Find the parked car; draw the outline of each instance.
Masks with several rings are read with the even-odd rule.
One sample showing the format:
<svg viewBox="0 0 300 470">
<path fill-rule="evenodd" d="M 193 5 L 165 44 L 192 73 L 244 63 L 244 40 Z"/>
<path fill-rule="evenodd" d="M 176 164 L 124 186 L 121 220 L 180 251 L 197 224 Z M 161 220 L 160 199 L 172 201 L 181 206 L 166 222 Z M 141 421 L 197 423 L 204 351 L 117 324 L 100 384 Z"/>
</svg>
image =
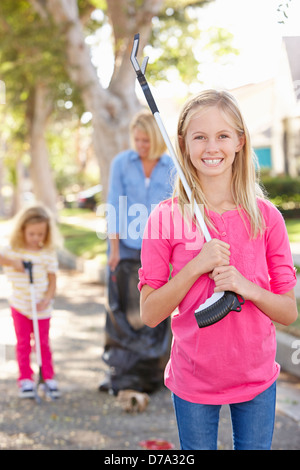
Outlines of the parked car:
<svg viewBox="0 0 300 470">
<path fill-rule="evenodd" d="M 77 206 L 80 208 L 87 208 L 93 210 L 94 210 L 97 204 L 97 195 L 101 193 L 102 189 L 102 185 L 98 184 L 88 189 L 82 191 L 78 193 L 77 198 Z"/>
</svg>

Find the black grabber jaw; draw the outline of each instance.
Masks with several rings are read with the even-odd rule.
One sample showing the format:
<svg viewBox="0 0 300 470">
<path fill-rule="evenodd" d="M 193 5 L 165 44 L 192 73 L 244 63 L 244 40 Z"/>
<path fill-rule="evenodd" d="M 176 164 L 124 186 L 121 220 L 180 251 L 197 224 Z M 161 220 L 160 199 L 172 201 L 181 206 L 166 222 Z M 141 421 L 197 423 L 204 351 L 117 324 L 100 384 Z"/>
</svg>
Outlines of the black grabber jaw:
<svg viewBox="0 0 300 470">
<path fill-rule="evenodd" d="M 151 110 L 158 125 L 176 169 L 189 199 L 191 202 L 191 191 L 178 160 L 172 144 L 166 131 L 156 104 L 146 79 L 145 74 L 148 58 L 145 57 L 140 67 L 137 59 L 137 55 L 139 43 L 139 34 L 135 34 L 132 51 L 130 59 L 150 109 Z M 240 302 L 236 294 L 232 292 L 226 291 L 227 292 L 215 293 L 203 304 L 196 310 L 195 315 L 199 328 L 209 326 L 217 322 L 226 316 L 231 311 L 235 311 L 240 312 L 245 299 Z M 207 242 L 211 240 L 210 234 L 207 228 L 203 217 L 197 203 L 194 207 L 196 217 Z"/>
<path fill-rule="evenodd" d="M 218 322 L 226 316 L 229 312 L 233 311 L 240 312 L 245 301 L 241 295 L 241 302 L 235 293 L 230 291 L 225 291 L 223 295 L 217 301 L 203 309 L 199 308 L 199 309 L 195 311 L 195 317 L 199 328 L 203 328 L 211 325 Z"/>
<path fill-rule="evenodd" d="M 23 263 L 24 269 L 28 271 L 29 276 L 30 284 L 33 284 L 33 271 L 32 273 L 33 266 L 31 261 L 23 261 Z"/>
</svg>

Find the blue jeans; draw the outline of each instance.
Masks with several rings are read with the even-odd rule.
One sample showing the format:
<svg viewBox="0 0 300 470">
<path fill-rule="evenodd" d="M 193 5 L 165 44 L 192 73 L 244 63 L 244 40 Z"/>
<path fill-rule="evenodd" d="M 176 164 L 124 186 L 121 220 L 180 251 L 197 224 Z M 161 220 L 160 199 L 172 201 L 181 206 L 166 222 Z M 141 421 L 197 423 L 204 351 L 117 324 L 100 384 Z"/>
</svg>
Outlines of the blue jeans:
<svg viewBox="0 0 300 470">
<path fill-rule="evenodd" d="M 272 441 L 275 417 L 276 397 L 276 381 L 269 388 L 250 401 L 228 405 L 230 406 L 233 435 L 234 450 L 270 450 Z M 203 405 L 186 401 L 173 394 L 173 402 L 176 416 L 181 448 L 183 450 L 217 450 L 218 427 L 220 410 L 222 405 Z"/>
</svg>

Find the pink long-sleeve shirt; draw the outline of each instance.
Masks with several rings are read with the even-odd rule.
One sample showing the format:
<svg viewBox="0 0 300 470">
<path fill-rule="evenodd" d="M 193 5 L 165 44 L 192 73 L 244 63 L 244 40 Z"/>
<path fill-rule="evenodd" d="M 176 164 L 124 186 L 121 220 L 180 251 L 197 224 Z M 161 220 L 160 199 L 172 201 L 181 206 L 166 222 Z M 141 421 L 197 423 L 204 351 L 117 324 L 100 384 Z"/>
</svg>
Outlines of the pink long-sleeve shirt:
<svg viewBox="0 0 300 470">
<path fill-rule="evenodd" d="M 204 274 L 197 280 L 179 305 L 171 321 L 173 338 L 170 358 L 165 370 L 165 385 L 178 396 L 188 401 L 205 404 L 226 404 L 247 401 L 268 388 L 278 378 L 280 367 L 275 361 L 276 349 L 276 337 L 275 328 L 272 321 L 250 301 L 246 301 L 241 312 L 231 312 L 219 322 L 208 327 L 199 329 L 194 316 L 195 310 L 213 294 L 214 282 L 209 278 L 208 274 Z M 245 213 L 242 218 L 238 210 L 231 210 L 220 215 L 209 210 L 209 215 L 216 230 L 209 228 L 212 238 L 222 239 L 230 245 L 231 258 L 230 263 L 245 277 L 263 288 L 278 294 L 283 294 L 291 290 L 297 283 L 286 228 L 282 215 L 270 202 L 258 199 L 258 204 L 265 220 L 266 228 L 264 235 L 255 239 L 250 239 L 250 225 Z M 162 203 L 150 214 L 142 245 L 139 290 L 145 283 L 156 290 L 169 281 L 171 264 L 173 277 L 197 254 L 205 242 L 203 237 L 195 227 L 185 222 L 181 215 L 175 198 L 174 204 L 171 199 Z"/>
</svg>

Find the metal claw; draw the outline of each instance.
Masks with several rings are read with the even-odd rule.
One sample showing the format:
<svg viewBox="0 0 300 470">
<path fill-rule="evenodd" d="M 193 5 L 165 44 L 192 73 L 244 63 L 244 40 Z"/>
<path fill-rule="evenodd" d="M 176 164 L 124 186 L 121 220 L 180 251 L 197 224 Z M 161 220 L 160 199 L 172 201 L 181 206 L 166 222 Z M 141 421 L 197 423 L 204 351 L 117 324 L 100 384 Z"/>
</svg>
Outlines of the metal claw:
<svg viewBox="0 0 300 470">
<path fill-rule="evenodd" d="M 143 60 L 142 65 L 140 66 L 137 59 L 137 54 L 139 46 L 139 40 L 140 36 L 138 32 L 134 37 L 134 41 L 132 50 L 130 58 L 133 66 L 136 72 L 136 73 L 140 72 L 144 75 L 145 75 L 146 69 L 148 63 L 149 57 L 145 57 Z"/>
<path fill-rule="evenodd" d="M 149 86 L 145 77 L 145 73 L 149 57 L 144 57 L 141 68 L 137 59 L 137 55 L 139 44 L 139 33 L 134 35 L 134 40 L 131 54 L 130 59 L 137 76 L 139 82 L 143 91 L 148 104 L 153 114 L 157 113 L 158 111 L 155 101 L 153 97 Z"/>
<path fill-rule="evenodd" d="M 143 75 L 145 75 L 146 69 L 148 63 L 149 57 L 145 57 L 143 60 L 141 67 L 141 71 Z"/>
<path fill-rule="evenodd" d="M 132 50 L 131 54 L 130 59 L 134 68 L 136 72 L 140 71 L 140 66 L 138 62 L 136 57 L 137 55 L 139 44 L 139 33 L 137 33 L 134 37 L 133 47 Z"/>
</svg>

